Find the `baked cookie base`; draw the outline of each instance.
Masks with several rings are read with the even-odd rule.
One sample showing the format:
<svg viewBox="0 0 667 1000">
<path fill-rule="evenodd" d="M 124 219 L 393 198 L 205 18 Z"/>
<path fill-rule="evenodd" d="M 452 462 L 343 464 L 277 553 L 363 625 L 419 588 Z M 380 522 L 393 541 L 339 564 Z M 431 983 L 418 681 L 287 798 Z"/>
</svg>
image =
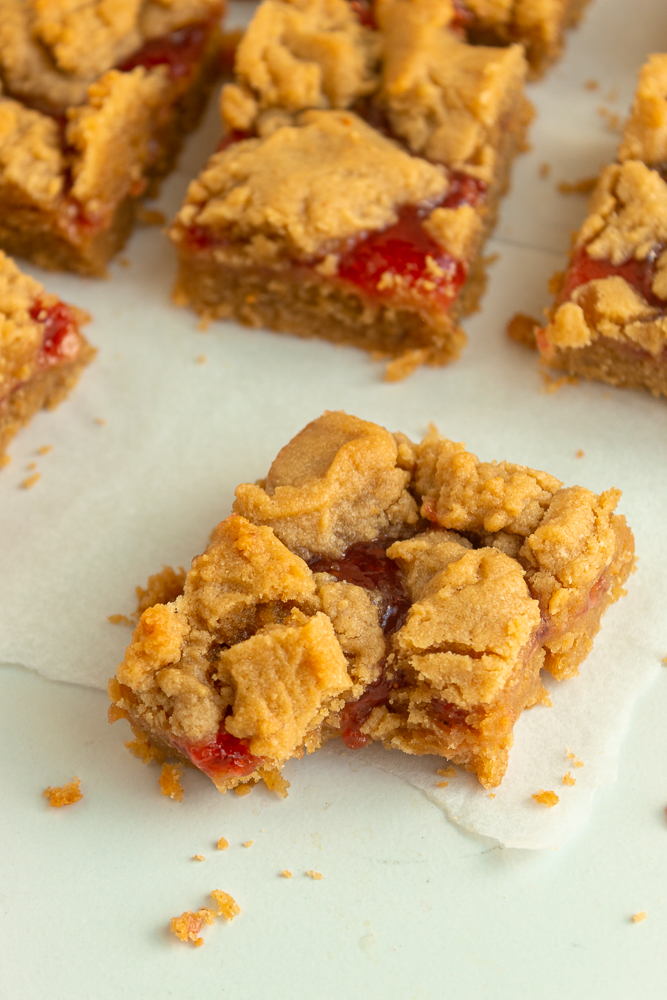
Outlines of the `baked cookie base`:
<svg viewBox="0 0 667 1000">
<path fill-rule="evenodd" d="M 561 370 L 570 375 L 604 382 L 616 387 L 648 390 L 656 397 L 667 396 L 667 358 L 654 356 L 599 334 L 595 341 L 583 348 L 575 349 L 556 348 L 546 362 L 550 366 Z"/>
</svg>

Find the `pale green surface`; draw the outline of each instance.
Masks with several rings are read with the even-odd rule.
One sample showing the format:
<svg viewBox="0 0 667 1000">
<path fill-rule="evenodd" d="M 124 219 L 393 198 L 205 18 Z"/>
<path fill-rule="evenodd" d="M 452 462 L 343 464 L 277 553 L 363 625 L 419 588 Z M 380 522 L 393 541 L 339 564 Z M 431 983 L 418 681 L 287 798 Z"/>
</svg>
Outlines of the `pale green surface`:
<svg viewBox="0 0 667 1000">
<path fill-rule="evenodd" d="M 495 849 L 458 831 L 420 792 L 384 772 L 322 753 L 287 767 L 292 786 L 286 802 L 260 789 L 245 797 L 220 796 L 207 780 L 191 771 L 184 778 L 186 795 L 181 805 L 158 795 L 156 766 L 146 767 L 123 749 L 127 725 L 106 726 L 106 698 L 99 692 L 48 682 L 18 669 L 0 670 L 0 752 L 3 762 L 0 873 L 0 996 L 5 1000 L 200 1000 L 445 1000 L 619 1000 L 626 997 L 663 1000 L 667 978 L 667 770 L 667 669 L 637 707 L 615 785 L 598 792 L 593 816 L 584 830 L 558 851 L 527 852 Z M 194 951 L 166 931 L 170 917 L 205 904 L 213 887 L 230 892 L 244 911 L 233 923 L 204 928 L 205 946 Z M 52 810 L 40 795 L 46 785 L 63 783 L 75 774 L 81 778 L 85 799 L 66 809 Z M 635 926 L 629 917 L 645 909 L 649 919 Z M 316 883 L 303 874 L 311 867 L 325 877 Z M 231 844 L 223 853 L 214 848 L 221 835 Z M 294 872 L 290 881 L 278 875 L 284 867 Z M 197 852 L 207 856 L 203 864 L 190 860 Z"/>
</svg>

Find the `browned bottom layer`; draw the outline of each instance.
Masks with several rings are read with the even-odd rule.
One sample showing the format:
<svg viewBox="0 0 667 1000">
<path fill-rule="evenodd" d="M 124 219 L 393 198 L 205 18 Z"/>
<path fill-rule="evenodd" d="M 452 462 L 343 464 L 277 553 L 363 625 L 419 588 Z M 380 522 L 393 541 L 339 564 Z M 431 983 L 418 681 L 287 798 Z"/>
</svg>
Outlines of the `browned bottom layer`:
<svg viewBox="0 0 667 1000">
<path fill-rule="evenodd" d="M 27 423 L 37 411 L 43 408 L 51 409 L 58 405 L 69 393 L 75 385 L 83 369 L 95 356 L 96 351 L 80 333 L 81 346 L 77 358 L 70 362 L 46 369 L 28 382 L 16 389 L 0 406 L 0 460 L 13 436 Z"/>
<path fill-rule="evenodd" d="M 549 359 L 548 364 L 569 374 L 593 380 L 599 380 L 618 387 L 646 389 L 656 396 L 667 396 L 667 365 L 649 354 L 629 351 L 619 342 L 606 337 L 598 337 L 591 345 L 578 349 L 556 349 L 555 356 Z"/>
</svg>

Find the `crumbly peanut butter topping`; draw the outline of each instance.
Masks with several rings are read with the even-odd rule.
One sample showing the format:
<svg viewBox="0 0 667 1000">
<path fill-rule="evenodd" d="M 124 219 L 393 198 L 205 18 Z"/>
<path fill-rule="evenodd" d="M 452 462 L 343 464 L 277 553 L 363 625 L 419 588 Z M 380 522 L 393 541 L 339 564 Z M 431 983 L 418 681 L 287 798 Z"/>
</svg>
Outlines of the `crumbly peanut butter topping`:
<svg viewBox="0 0 667 1000">
<path fill-rule="evenodd" d="M 268 138 L 239 141 L 213 157 L 199 178 L 191 184 L 177 221 L 181 226 L 204 225 L 228 240 L 248 242 L 247 252 L 254 260 L 273 260 L 282 253 L 301 259 L 321 255 L 348 239 L 375 229 L 382 229 L 396 221 L 398 209 L 403 205 L 440 201 L 448 186 L 443 168 L 411 156 L 353 114 L 345 111 L 308 111 L 299 116 L 297 125 L 277 129 Z"/>
<path fill-rule="evenodd" d="M 667 54 L 654 54 L 649 57 L 648 61 L 640 71 L 638 85 L 630 117 L 625 129 L 619 152 L 619 160 L 641 160 L 650 165 L 657 165 L 667 163 Z"/>
<path fill-rule="evenodd" d="M 405 139 L 412 151 L 455 168 L 465 166 L 487 182 L 492 179 L 495 163 L 494 147 L 488 140 L 490 130 L 499 124 L 500 117 L 523 83 L 527 66 L 520 45 L 499 48 L 467 45 L 448 30 L 451 12 L 440 0 L 378 0 L 376 12 L 384 43 L 380 98 L 395 133 Z"/>
<path fill-rule="evenodd" d="M 371 92 L 378 85 L 374 70 L 380 42 L 376 32 L 362 26 L 346 0 L 263 0 L 237 49 L 235 69 L 238 82 L 222 88 L 221 109 L 224 121 L 230 128 L 249 129 L 260 111 L 277 106 L 289 113 L 311 108 L 347 108 L 358 98 Z"/>
<path fill-rule="evenodd" d="M 64 159 L 58 126 L 52 118 L 27 108 L 18 102 L 0 94 L 0 186 L 10 192 L 19 204 L 36 205 L 43 209 L 52 207 L 62 192 L 64 184 Z"/>
</svg>

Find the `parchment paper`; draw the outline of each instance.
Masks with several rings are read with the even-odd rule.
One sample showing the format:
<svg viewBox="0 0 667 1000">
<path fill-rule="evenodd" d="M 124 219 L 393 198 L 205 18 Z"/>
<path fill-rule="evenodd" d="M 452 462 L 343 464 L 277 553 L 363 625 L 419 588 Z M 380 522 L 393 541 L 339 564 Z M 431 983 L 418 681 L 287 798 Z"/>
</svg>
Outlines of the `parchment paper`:
<svg viewBox="0 0 667 1000">
<path fill-rule="evenodd" d="M 39 414 L 12 446 L 13 463 L 0 473 L 0 661 L 24 665 L 54 679 L 102 688 L 113 673 L 130 635 L 106 616 L 134 610 L 134 588 L 164 563 L 185 566 L 204 546 L 213 525 L 228 514 L 236 484 L 264 475 L 275 453 L 299 428 L 326 409 L 342 408 L 419 439 L 430 421 L 486 459 L 510 459 L 600 491 L 613 485 L 625 491 L 621 506 L 634 530 L 641 561 L 626 598 L 611 609 L 579 678 L 552 687 L 553 708 L 535 708 L 520 718 L 508 773 L 493 799 L 469 775 L 459 774 L 437 789 L 436 758 L 417 759 L 372 748 L 358 757 L 410 780 L 466 829 L 520 847 L 558 846 L 588 814 L 596 787 L 615 778 L 617 756 L 633 703 L 654 677 L 667 650 L 664 512 L 667 506 L 665 403 L 643 394 L 583 383 L 546 394 L 535 355 L 506 340 L 505 323 L 517 310 L 538 315 L 548 300 L 546 281 L 564 262 L 569 233 L 584 217 L 585 199 L 556 192 L 555 182 L 594 174 L 614 153 L 618 139 L 597 109 L 626 114 L 638 69 L 648 52 L 667 47 L 667 12 L 663 0 L 596 0 L 584 26 L 570 38 L 567 57 L 545 81 L 529 88 L 539 114 L 532 133 L 533 150 L 516 164 L 513 187 L 489 251 L 497 253 L 482 311 L 465 323 L 470 342 L 462 360 L 444 369 L 425 369 L 398 385 L 382 382 L 382 367 L 361 352 L 218 323 L 201 333 L 195 316 L 170 304 L 175 258 L 159 228 L 138 229 L 107 282 L 29 270 L 64 298 L 89 310 L 95 317 L 87 332 L 100 353 L 69 400 L 54 412 Z M 220 133 L 214 106 L 200 130 L 189 140 L 178 171 L 168 180 L 158 205 L 168 217 L 178 208 L 186 186 L 214 148 Z M 530 797 L 541 789 L 555 790 L 561 801 L 549 810 Z M 29 491 L 20 487 L 34 461 L 42 479 Z M 560 785 L 568 769 L 577 780 L 574 787 Z M 568 748 L 585 764 L 574 770 Z M 38 457 L 38 447 L 53 444 L 51 453 Z M 550 165 L 550 177 L 539 176 L 542 163 Z M 585 89 L 587 80 L 598 80 L 598 90 Z"/>
</svg>

